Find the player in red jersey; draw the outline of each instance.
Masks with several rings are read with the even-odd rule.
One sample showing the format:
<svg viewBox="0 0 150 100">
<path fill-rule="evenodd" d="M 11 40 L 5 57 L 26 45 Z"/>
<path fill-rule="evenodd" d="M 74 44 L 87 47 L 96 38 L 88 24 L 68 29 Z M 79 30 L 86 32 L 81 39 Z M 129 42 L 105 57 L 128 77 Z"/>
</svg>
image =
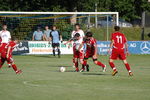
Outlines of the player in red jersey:
<svg viewBox="0 0 150 100">
<path fill-rule="evenodd" d="M 112 50 L 112 52 L 110 56 L 109 63 L 111 67 L 113 70 L 112 76 L 114 76 L 117 72 L 118 74 L 118 72 L 114 64 L 114 60 L 115 60 L 119 59 L 123 61 L 124 65 L 125 65 L 127 70 L 128 70 L 130 76 L 134 75 L 133 74 L 131 71 L 130 66 L 127 61 L 126 58 L 126 54 L 130 54 L 128 53 L 128 49 L 127 40 L 124 34 L 120 32 L 119 33 L 120 27 L 118 26 L 116 26 L 114 27 L 115 31 L 116 32 L 112 33 L 111 40 L 110 48 L 108 52 L 110 55 L 111 48 Z"/>
<path fill-rule="evenodd" d="M 73 41 L 73 56 L 76 70 L 74 71 L 78 72 L 79 70 L 78 63 L 78 59 L 82 65 L 82 67 L 83 65 L 84 67 L 83 62 L 84 57 L 83 46 L 79 52 L 78 50 L 83 41 L 83 39 L 80 35 L 79 33 L 76 33 L 73 38 L 71 38 L 67 43 L 66 41 L 65 45 L 70 42 Z"/>
<path fill-rule="evenodd" d="M 16 74 L 20 74 L 22 71 L 17 69 L 16 63 L 15 65 L 13 58 L 12 57 L 12 52 L 18 42 L 18 40 L 16 39 L 11 41 L 5 46 L 5 50 L 4 48 L 3 52 L 1 52 L 0 66 L 0 69 L 2 67 L 5 62 L 6 61 L 11 64 L 11 66 L 14 70 L 16 73 Z"/>
<path fill-rule="evenodd" d="M 92 32 L 87 32 L 85 38 L 85 39 L 79 49 L 80 52 L 80 48 L 83 47 L 84 43 L 86 46 L 86 50 L 84 58 L 84 66 L 85 66 L 89 67 L 87 66 L 87 62 L 88 58 L 92 57 L 94 64 L 101 66 L 103 68 L 103 72 L 107 71 L 106 70 L 106 65 L 105 65 L 99 61 L 97 59 L 97 46 L 96 39 L 95 39 L 91 36 L 93 35 Z M 88 70 L 86 71 L 90 71 L 89 70 L 87 67 Z"/>
</svg>

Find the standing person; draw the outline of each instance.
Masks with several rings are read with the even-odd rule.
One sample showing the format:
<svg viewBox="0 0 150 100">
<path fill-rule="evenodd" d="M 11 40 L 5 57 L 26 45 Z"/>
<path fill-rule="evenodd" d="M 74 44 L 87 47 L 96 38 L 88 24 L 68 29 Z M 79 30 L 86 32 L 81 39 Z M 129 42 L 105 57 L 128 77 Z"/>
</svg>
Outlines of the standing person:
<svg viewBox="0 0 150 100">
<path fill-rule="evenodd" d="M 71 38 L 73 38 L 76 33 L 79 33 L 82 40 L 82 42 L 85 35 L 83 30 L 81 29 L 80 24 L 79 25 L 78 23 L 74 25 L 75 30 L 73 30 L 71 34 Z M 74 58 L 75 60 L 74 56 L 72 60 L 73 62 L 73 66 L 75 66 L 75 62 Z M 83 67 L 83 69 L 84 69 L 84 68 Z"/>
<path fill-rule="evenodd" d="M 61 54 L 60 47 L 60 40 L 62 43 L 62 37 L 59 31 L 58 31 L 56 26 L 52 26 L 52 31 L 50 33 L 50 40 L 52 41 L 53 55 L 54 56 L 55 56 L 55 52 L 57 48 L 58 56 L 60 59 L 60 52 Z"/>
<path fill-rule="evenodd" d="M 132 76 L 133 74 L 131 71 L 130 66 L 127 61 L 126 58 L 126 54 L 128 54 L 128 49 L 127 40 L 124 34 L 120 32 L 118 31 L 120 31 L 120 27 L 119 26 L 115 26 L 114 29 L 115 31 L 116 32 L 112 33 L 111 38 L 110 48 L 108 52 L 110 55 L 111 48 L 112 50 L 112 52 L 109 59 L 109 63 L 111 67 L 113 70 L 112 76 L 114 76 L 117 72 L 118 74 L 118 72 L 114 64 L 114 60 L 117 60 L 118 58 L 123 61 L 124 65 L 125 65 L 127 70 L 128 70 L 129 76 Z"/>
<path fill-rule="evenodd" d="M 5 47 L 9 42 L 11 40 L 11 36 L 10 33 L 7 29 L 7 25 L 5 24 L 2 26 L 3 30 L 1 31 L 0 32 L 1 43 L 0 48 L 0 53 L 4 51 Z"/>
<path fill-rule="evenodd" d="M 0 69 L 2 67 L 5 62 L 6 61 L 11 64 L 11 66 L 14 70 L 16 73 L 17 74 L 19 74 L 23 71 L 19 70 L 18 69 L 15 63 L 14 62 L 13 57 L 12 59 L 12 54 L 13 50 L 16 46 L 18 42 L 18 40 L 16 39 L 12 39 L 12 41 L 11 41 L 6 45 L 4 50 L 1 54 L 0 65 Z"/>
<path fill-rule="evenodd" d="M 102 67 L 103 68 L 103 72 L 107 71 L 106 70 L 106 65 L 105 65 L 96 59 L 98 58 L 97 55 L 97 46 L 96 39 L 95 39 L 91 36 L 93 36 L 93 33 L 91 32 L 87 32 L 85 38 L 85 39 L 81 45 L 80 44 L 79 50 L 79 52 L 85 43 L 86 45 L 86 51 L 84 57 L 84 66 L 87 66 L 87 62 L 88 58 L 92 57 L 94 64 L 95 64 Z"/>
<path fill-rule="evenodd" d="M 45 28 L 43 36 L 43 40 L 45 41 L 49 41 L 51 29 L 50 31 L 49 26 L 45 26 Z"/>
<path fill-rule="evenodd" d="M 43 37 L 43 33 L 40 28 L 39 26 L 36 32 L 35 30 L 32 37 L 32 41 L 42 41 Z"/>
</svg>

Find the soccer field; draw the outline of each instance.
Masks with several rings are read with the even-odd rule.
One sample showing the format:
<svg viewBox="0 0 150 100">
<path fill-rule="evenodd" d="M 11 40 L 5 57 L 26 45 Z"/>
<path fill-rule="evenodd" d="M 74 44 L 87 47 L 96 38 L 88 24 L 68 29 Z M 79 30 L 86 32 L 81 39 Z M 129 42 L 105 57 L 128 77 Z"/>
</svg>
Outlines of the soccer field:
<svg viewBox="0 0 150 100">
<path fill-rule="evenodd" d="M 90 72 L 72 72 L 75 70 L 72 66 L 72 55 L 62 55 L 61 59 L 50 56 L 52 55 L 47 56 L 40 55 L 36 56 L 14 56 L 15 61 L 18 66 L 18 68 L 22 69 L 23 73 L 19 75 L 16 75 L 12 68 L 8 68 L 6 63 L 0 71 L 0 100 L 150 100 L 150 55 L 132 55 L 127 58 L 129 62 L 133 71 L 134 75 L 133 77 L 129 77 L 127 72 L 124 66 L 121 61 L 116 61 L 115 63 L 118 69 L 119 73 L 115 76 L 111 76 L 112 69 L 108 66 L 108 56 L 99 56 L 99 60 L 103 62 L 107 65 L 107 72 L 103 73 L 100 67 L 93 64 L 92 60 L 89 60 L 90 68 Z M 67 67 L 67 72 L 62 73 L 58 71 L 61 65 Z"/>
</svg>

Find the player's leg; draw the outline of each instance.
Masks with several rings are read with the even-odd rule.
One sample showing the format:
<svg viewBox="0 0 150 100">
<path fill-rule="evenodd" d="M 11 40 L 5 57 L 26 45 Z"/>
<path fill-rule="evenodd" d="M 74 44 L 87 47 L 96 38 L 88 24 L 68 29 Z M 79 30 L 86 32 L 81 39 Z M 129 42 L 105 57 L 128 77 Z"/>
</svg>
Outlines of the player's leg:
<svg viewBox="0 0 150 100">
<path fill-rule="evenodd" d="M 1 57 L 0 60 L 0 69 L 1 69 L 6 60 L 6 59 Z"/>
<path fill-rule="evenodd" d="M 54 57 L 55 55 L 55 43 L 52 43 L 53 55 Z"/>
<path fill-rule="evenodd" d="M 81 62 L 82 67 L 80 71 L 80 72 L 84 72 L 85 70 L 84 60 L 82 59 L 80 59 L 80 64 Z"/>
<path fill-rule="evenodd" d="M 8 67 L 9 68 L 11 68 L 11 63 L 7 61 Z"/>
<path fill-rule="evenodd" d="M 89 65 L 87 63 L 88 59 L 90 56 L 90 51 L 86 50 L 83 61 L 83 65 L 86 67 L 86 71 L 89 72 Z"/>
<path fill-rule="evenodd" d="M 129 73 L 130 76 L 133 76 L 133 72 L 132 74 L 130 66 L 128 63 L 126 59 L 126 55 L 124 51 L 123 50 L 120 54 L 120 58 L 123 62 L 126 68 Z"/>
<path fill-rule="evenodd" d="M 123 62 L 126 68 L 129 73 L 130 76 L 133 76 L 133 72 L 132 74 L 130 66 L 128 63 L 126 59 L 124 60 L 123 61 Z"/>
<path fill-rule="evenodd" d="M 80 63 L 82 66 L 81 70 L 80 71 L 80 72 L 84 72 L 85 70 L 84 61 L 83 63 L 84 59 L 84 52 L 82 51 L 78 51 L 78 56 Z"/>
<path fill-rule="evenodd" d="M 78 52 L 74 50 L 73 54 L 74 52 L 74 61 L 76 70 L 74 71 L 78 72 L 79 70 L 78 64 L 78 60 L 79 56 L 78 57 Z"/>
<path fill-rule="evenodd" d="M 116 75 L 118 72 L 114 63 L 114 59 L 115 61 L 118 57 L 118 51 L 115 49 L 113 49 L 109 59 L 109 64 L 112 69 L 113 69 L 112 76 Z"/>
<path fill-rule="evenodd" d="M 102 67 L 103 68 L 103 72 L 107 71 L 106 70 L 106 65 L 105 65 L 101 62 L 97 60 L 97 56 L 92 55 L 92 57 L 94 64 L 95 64 Z"/>
<path fill-rule="evenodd" d="M 75 66 L 76 70 L 74 71 L 78 72 L 79 71 L 78 62 L 78 58 L 75 58 Z"/>
<path fill-rule="evenodd" d="M 118 72 L 115 66 L 114 61 L 114 60 L 110 58 L 109 60 L 109 64 L 113 70 L 112 75 L 113 76 L 117 74 Z"/>
<path fill-rule="evenodd" d="M 20 70 L 19 71 L 15 63 L 14 62 L 13 58 L 12 57 L 8 57 L 10 58 L 7 58 L 7 62 L 10 62 L 11 64 L 11 66 L 16 73 L 17 74 L 19 74 L 23 71 Z"/>
<path fill-rule="evenodd" d="M 61 51 L 60 50 L 60 44 L 58 42 L 57 46 L 58 56 L 60 58 Z"/>
</svg>

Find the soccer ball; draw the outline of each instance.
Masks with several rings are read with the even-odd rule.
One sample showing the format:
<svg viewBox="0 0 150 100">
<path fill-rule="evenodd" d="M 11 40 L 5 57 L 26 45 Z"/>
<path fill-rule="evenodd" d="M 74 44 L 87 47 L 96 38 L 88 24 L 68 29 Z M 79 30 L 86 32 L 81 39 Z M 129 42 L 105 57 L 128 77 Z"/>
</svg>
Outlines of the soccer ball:
<svg viewBox="0 0 150 100">
<path fill-rule="evenodd" d="M 60 72 L 65 72 L 66 68 L 64 67 L 60 67 L 59 71 L 60 69 Z"/>
</svg>

